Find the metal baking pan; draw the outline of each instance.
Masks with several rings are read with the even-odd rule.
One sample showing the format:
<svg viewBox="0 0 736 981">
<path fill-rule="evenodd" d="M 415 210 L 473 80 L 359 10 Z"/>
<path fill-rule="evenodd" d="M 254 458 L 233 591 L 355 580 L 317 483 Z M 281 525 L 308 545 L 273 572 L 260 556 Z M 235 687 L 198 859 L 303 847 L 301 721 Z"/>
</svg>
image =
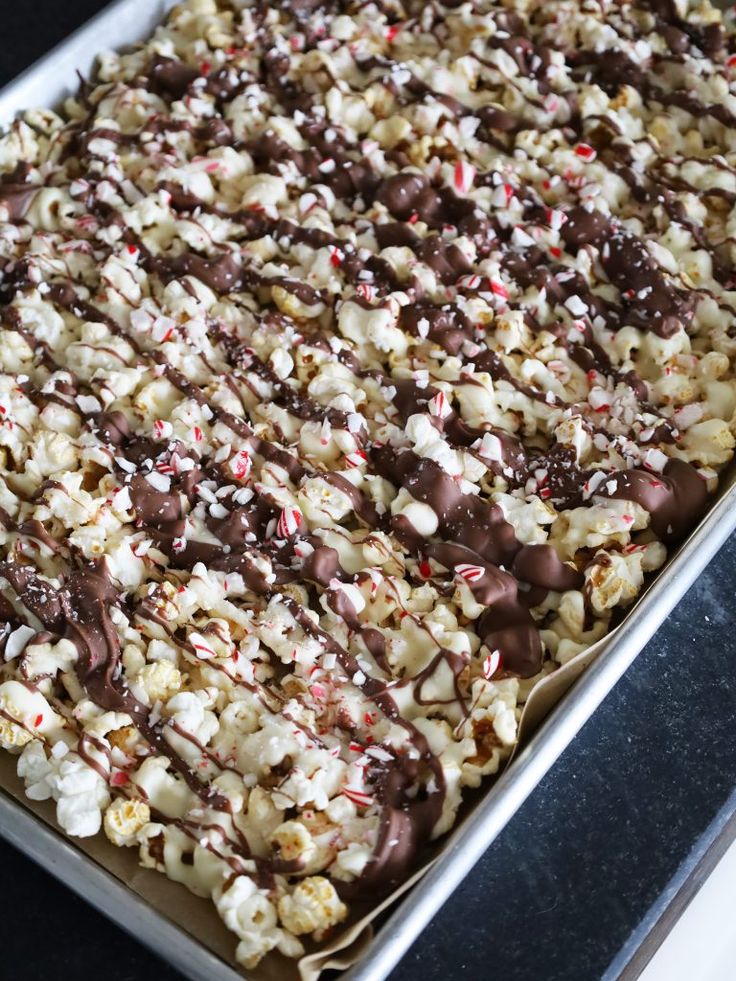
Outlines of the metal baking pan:
<svg viewBox="0 0 736 981">
<path fill-rule="evenodd" d="M 344 981 L 378 981 L 386 976 L 538 784 L 736 527 L 736 467 L 724 475 L 721 489 L 699 527 L 658 576 L 595 661 L 568 692 L 519 755 L 447 839 L 433 867 L 383 923 L 362 959 L 344 975 Z M 242 981 L 242 975 L 189 935 L 185 930 L 154 909 L 118 879 L 0 789 L 0 835 L 194 981 Z M 104 39 L 113 38 L 119 47 L 148 37 L 176 0 L 116 0 L 41 60 L 0 91 L 0 127 L 6 127 L 21 109 L 59 104 L 79 85 L 76 73 L 89 74 Z"/>
</svg>

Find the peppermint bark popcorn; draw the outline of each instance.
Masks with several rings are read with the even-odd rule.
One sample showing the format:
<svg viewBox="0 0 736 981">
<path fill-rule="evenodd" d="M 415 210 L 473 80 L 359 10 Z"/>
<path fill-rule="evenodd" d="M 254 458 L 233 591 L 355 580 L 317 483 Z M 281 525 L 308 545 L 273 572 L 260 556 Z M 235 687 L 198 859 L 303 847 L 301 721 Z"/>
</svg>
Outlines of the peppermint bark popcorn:
<svg viewBox="0 0 736 981">
<path fill-rule="evenodd" d="M 707 3 L 542 2 L 231 5 L 190 0 L 136 51 L 101 57 L 98 75 L 63 112 L 29 111 L 0 141 L 0 453 L 0 618 L 0 734 L 32 799 L 54 798 L 59 823 L 72 836 L 101 834 L 199 895 L 209 896 L 237 940 L 237 959 L 249 969 L 273 949 L 293 958 L 340 926 L 354 903 L 389 892 L 415 868 L 427 843 L 452 827 L 466 791 L 497 772 L 513 750 L 520 710 L 534 683 L 602 637 L 703 512 L 734 447 L 734 151 L 733 39 Z"/>
</svg>

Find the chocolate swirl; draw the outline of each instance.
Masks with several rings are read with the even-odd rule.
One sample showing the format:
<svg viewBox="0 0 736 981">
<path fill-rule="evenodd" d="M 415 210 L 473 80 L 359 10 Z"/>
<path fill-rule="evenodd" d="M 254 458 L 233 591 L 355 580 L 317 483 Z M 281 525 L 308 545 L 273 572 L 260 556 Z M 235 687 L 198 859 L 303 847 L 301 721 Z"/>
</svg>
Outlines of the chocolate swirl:
<svg viewBox="0 0 736 981">
<path fill-rule="evenodd" d="M 435 726 L 462 747 L 474 775 L 501 765 L 510 745 L 477 706 L 500 679 L 532 679 L 555 666 L 545 643 L 568 591 L 581 611 L 581 637 L 601 615 L 591 598 L 596 569 L 687 535 L 707 507 L 709 454 L 687 438 L 693 418 L 717 423 L 696 363 L 706 352 L 729 350 L 731 328 L 712 342 L 703 325 L 734 319 L 727 211 L 736 200 L 726 136 L 736 124 L 730 105 L 705 98 L 727 81 L 733 42 L 717 24 L 681 15 L 673 1 L 609 4 L 604 25 L 619 38 L 609 50 L 585 50 L 595 10 L 560 22 L 542 5 L 475 9 L 489 30 L 471 31 L 457 4 L 365 7 L 323 0 L 290 0 L 275 18 L 263 4 L 194 18 L 177 10 L 173 30 L 122 61 L 110 84 L 84 87 L 73 122 L 39 137 L 35 159 L 0 177 L 0 297 L 9 363 L 23 366 L 0 398 L 7 494 L 0 646 L 20 627 L 41 624 L 36 640 L 66 638 L 77 650 L 76 679 L 102 710 L 127 713 L 148 755 L 162 756 L 204 805 L 181 819 L 152 814 L 278 899 L 276 874 L 301 880 L 310 863 L 249 842 L 224 788 L 253 786 L 241 760 L 158 713 L 129 679 L 121 647 L 129 629 L 162 639 L 188 664 L 191 686 L 216 690 L 216 713 L 233 693 L 362 780 L 350 800 L 370 853 L 351 882 L 331 858 L 319 869 L 345 898 L 373 898 L 404 880 L 441 824 L 447 828 L 457 803 Z M 30 443 L 59 419 L 58 440 L 79 463 L 79 496 L 98 507 L 84 534 L 75 535 L 55 497 L 82 508 L 60 473 L 29 486 L 46 459 Z M 161 595 L 180 596 L 202 569 L 229 593 L 214 612 L 175 623 L 162 614 Z M 228 645 L 223 609 L 245 634 L 278 610 L 284 634 L 262 629 L 257 654 L 240 673 L 244 652 L 199 658 L 192 632 L 218 647 Z M 645 533 L 586 535 L 584 509 L 625 512 L 634 503 L 650 516 Z M 106 741 L 82 731 L 76 752 L 107 783 L 116 756 Z M 261 772 L 262 790 L 285 799 L 296 750 Z M 89 561 L 85 535 L 99 532 L 119 547 L 109 560 Z M 669 263 L 656 244 L 684 238 L 698 262 Z M 129 548 L 142 587 L 124 587 L 112 574 Z M 670 367 L 693 383 L 693 406 L 666 373 Z M 295 799 L 283 815 L 309 824 L 308 809 Z M 65 709 L 69 694 L 49 675 L 44 685 Z M 3 669 L 29 683 L 29 656 Z M 445 65 L 433 88 L 429 57 Z M 164 846 L 156 840 L 150 853 L 163 864 Z"/>
</svg>

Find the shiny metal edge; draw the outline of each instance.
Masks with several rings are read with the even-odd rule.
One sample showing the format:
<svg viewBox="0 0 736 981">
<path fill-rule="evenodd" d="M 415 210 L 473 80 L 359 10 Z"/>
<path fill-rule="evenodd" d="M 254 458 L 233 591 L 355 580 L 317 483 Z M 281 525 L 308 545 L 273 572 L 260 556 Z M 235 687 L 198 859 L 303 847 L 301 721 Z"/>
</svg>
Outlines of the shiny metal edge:
<svg viewBox="0 0 736 981">
<path fill-rule="evenodd" d="M 118 879 L 82 852 L 60 833 L 53 829 L 11 797 L 0 791 L 0 836 L 38 864 L 140 942 L 168 961 L 192 981 L 244 981 L 242 976 L 182 929 L 152 908 Z"/>
<path fill-rule="evenodd" d="M 502 774 L 471 813 L 448 838 L 437 861 L 380 928 L 361 961 L 343 975 L 343 981 L 381 981 L 385 978 L 561 755 L 713 556 L 736 528 L 736 489 L 735 485 L 722 495 L 692 536 L 650 588 L 607 647 L 562 700 L 506 772 Z M 12 798 L 0 792 L 0 835 L 193 981 L 242 981 L 243 976 L 153 908 L 117 879 Z M 101 50 L 100 39 L 113 38 L 116 49 L 148 37 L 177 0 L 115 0 L 0 91 L 0 126 L 8 126 L 17 113 L 27 108 L 57 105 L 77 89 L 76 72 L 87 75 Z"/>
<path fill-rule="evenodd" d="M 0 126 L 7 127 L 18 112 L 26 109 L 57 106 L 77 90 L 79 82 L 77 72 L 86 77 L 93 67 L 99 54 L 113 46 L 117 49 L 142 40 L 149 36 L 162 21 L 167 11 L 175 5 L 176 0 L 115 0 L 0 90 Z"/>
</svg>

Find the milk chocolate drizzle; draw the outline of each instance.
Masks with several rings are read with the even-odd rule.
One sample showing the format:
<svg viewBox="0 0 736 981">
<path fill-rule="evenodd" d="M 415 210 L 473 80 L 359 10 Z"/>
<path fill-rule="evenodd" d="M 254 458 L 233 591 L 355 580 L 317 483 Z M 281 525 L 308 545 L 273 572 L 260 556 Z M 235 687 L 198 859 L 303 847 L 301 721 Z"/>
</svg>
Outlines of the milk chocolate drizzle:
<svg viewBox="0 0 736 981">
<path fill-rule="evenodd" d="M 396 172 L 379 173 L 346 134 L 313 112 L 312 97 L 288 79 L 289 56 L 274 45 L 259 11 L 257 73 L 204 69 L 157 54 L 137 82 L 165 101 L 169 111 L 150 118 L 138 134 L 95 127 L 94 94 L 84 93 L 87 120 L 68 127 L 62 160 L 77 154 L 82 170 L 98 139 L 129 148 L 185 131 L 198 147 L 229 146 L 248 151 L 259 172 L 296 172 L 320 205 L 328 192 L 346 203 L 377 207 L 378 218 L 362 221 L 380 249 L 407 247 L 436 277 L 439 293 L 428 296 L 417 274 L 402 277 L 384 256 L 360 252 L 351 237 L 248 208 L 227 212 L 168 179 L 159 185 L 178 216 L 215 215 L 232 224 L 231 240 L 204 253 L 180 246 L 154 254 L 128 229 L 122 215 L 97 195 L 94 178 L 81 194 L 88 212 L 102 225 L 116 225 L 148 274 L 159 282 L 198 280 L 219 295 L 256 297 L 268 317 L 275 285 L 306 306 L 332 315 L 344 296 L 365 307 L 381 306 L 389 292 L 407 292 L 398 324 L 417 343 L 434 343 L 467 369 L 456 384 L 474 384 L 472 372 L 487 371 L 496 385 L 515 389 L 537 402 L 581 414 L 581 409 L 514 377 L 493 345 L 493 332 L 479 329 L 466 312 L 466 299 L 483 287 L 471 282 L 474 265 L 451 235 L 470 238 L 481 260 L 493 255 L 515 289 L 540 289 L 554 307 L 576 295 L 586 307 L 579 338 L 569 341 L 567 322 L 540 325 L 529 308 L 510 295 L 506 307 L 522 310 L 529 329 L 550 331 L 582 372 L 602 375 L 629 389 L 642 411 L 660 419 L 649 438 L 631 429 L 638 442 L 675 442 L 677 430 L 650 402 L 646 383 L 633 372 L 617 369 L 591 329 L 598 317 L 612 332 L 628 325 L 668 338 L 691 325 L 699 297 L 661 267 L 647 247 L 647 235 L 658 228 L 654 210 L 659 204 L 712 256 L 716 278 L 725 285 L 733 275 L 718 246 L 686 215 L 677 193 L 691 190 L 661 160 L 658 169 L 639 170 L 613 118 L 580 118 L 573 89 L 561 99 L 559 126 L 593 145 L 606 165 L 627 183 L 642 212 L 643 235 L 585 202 L 564 206 L 560 254 L 554 259 L 535 244 L 520 250 L 513 245 L 513 230 L 496 213 L 411 166 L 406 145 L 385 155 Z M 280 540 L 268 532 L 279 510 L 262 489 L 243 506 L 226 494 L 227 517 L 205 520 L 214 543 L 184 537 L 188 515 L 196 507 L 199 481 L 233 484 L 215 461 L 180 444 L 141 435 L 121 411 L 84 413 L 84 422 L 111 453 L 136 465 L 134 476 L 115 462 L 116 475 L 129 489 L 138 527 L 151 537 L 173 570 L 189 571 L 200 561 L 213 570 L 240 573 L 258 603 L 281 596 L 299 628 L 336 657 L 340 670 L 350 680 L 363 673 L 355 656 L 278 589 L 291 581 L 306 581 L 372 657 L 378 671 L 361 683 L 365 698 L 408 733 L 410 750 L 369 766 L 382 821 L 374 854 L 364 874 L 340 890 L 349 895 L 389 889 L 406 875 L 440 817 L 445 791 L 442 769 L 425 738 L 398 710 L 390 690 L 411 684 L 416 704 L 427 705 L 427 680 L 443 664 L 454 676 L 453 700 L 466 713 L 467 692 L 460 679 L 468 659 L 443 648 L 417 676 L 393 680 L 382 630 L 364 622 L 339 584 L 356 581 L 341 565 L 338 550 L 300 530 Z M 412 577 L 425 564 L 439 590 L 453 589 L 455 567 L 470 564 L 481 573 L 467 584 L 483 611 L 472 627 L 489 649 L 502 653 L 502 674 L 533 677 L 545 658 L 535 611 L 548 592 L 581 589 L 588 555 L 568 564 L 549 544 L 522 544 L 500 507 L 482 494 L 468 494 L 439 464 L 403 446 L 370 444 L 367 429 L 353 432 L 371 475 L 380 475 L 433 509 L 438 531 L 426 540 L 403 515 L 386 514 L 342 473 L 304 463 L 291 448 L 257 434 L 244 404 L 242 416 L 210 404 L 212 413 L 250 453 L 282 469 L 293 487 L 317 476 L 349 497 L 356 527 L 392 534 L 402 547 Z M 78 649 L 76 673 L 88 696 L 104 709 L 126 712 L 152 750 L 164 755 L 193 791 L 213 809 L 228 810 L 228 800 L 194 772 L 120 678 L 120 643 L 111 611 L 127 602 L 103 563 L 86 566 L 37 521 L 18 525 L 3 511 L 5 529 L 35 540 L 67 561 L 60 587 L 51 584 L 26 562 L 4 561 L 0 573 L 50 637 L 67 637 Z M 391 58 L 354 56 L 365 86 L 381 83 L 399 105 L 439 103 L 449 119 L 477 118 L 479 138 L 507 153 L 549 93 L 554 47 L 524 36 L 524 20 L 511 11 L 494 10 L 497 33 L 471 54 L 481 67 L 480 87 L 490 87 L 499 67 L 489 56 L 498 48 L 513 60 L 521 77 L 535 79 L 539 99 L 508 78 L 526 109 L 512 112 L 493 102 L 473 108 L 431 86 Z M 727 39 L 716 25 L 701 27 L 681 19 L 672 0 L 636 4 L 650 13 L 670 52 L 645 69 L 621 51 L 563 51 L 577 78 L 592 80 L 611 95 L 630 84 L 648 104 L 677 109 L 733 129 L 736 119 L 723 105 L 704 105 L 687 92 L 665 91 L 658 68 L 695 50 L 722 64 Z M 498 439 L 503 459 L 485 461 L 491 476 L 519 489 L 542 470 L 557 510 L 578 506 L 593 471 L 579 466 L 571 450 L 553 441 L 545 448 L 488 425 L 470 426 L 452 404 L 446 414 L 429 418 L 447 444 L 476 454 L 486 432 Z M 706 506 L 706 484 L 692 465 L 673 458 L 659 475 L 635 468 L 610 473 L 597 495 L 636 502 L 650 513 L 652 530 L 664 541 L 677 541 L 689 531 Z M 268 386 L 273 401 L 301 422 L 327 421 L 335 429 L 348 429 L 347 413 L 322 405 L 273 372 L 232 333 L 213 321 L 209 331 L 224 359 L 227 382 L 235 395 L 255 377 Z M 140 371 L 156 368 L 186 397 L 208 406 L 204 390 L 93 303 L 75 282 L 55 278 L 45 297 L 68 316 L 105 324 L 128 344 Z M 293 244 L 337 249 L 345 290 L 343 297 L 289 275 L 265 275 L 246 245 L 268 235 L 286 252 Z M 257 81 L 293 119 L 307 148 L 298 150 L 269 129 L 238 142 L 224 113 L 231 101 Z M 389 367 L 364 367 L 347 342 L 333 354 L 356 375 L 385 387 L 399 422 L 427 411 L 440 387 L 393 375 Z M 26 262 L 5 265 L 0 291 L 4 329 L 19 333 L 49 372 L 57 368 L 47 345 L 24 324 L 12 300 L 34 285 Z M 11 222 L 23 222 L 41 185 L 29 165 L 0 176 L 0 202 Z M 315 12 L 348 10 L 349 4 L 294 0 L 283 8 L 304 32 L 304 46 L 314 48 L 320 35 L 311 29 Z M 175 116 L 173 104 L 201 91 L 212 97 L 216 114 L 197 125 Z M 74 380 L 51 390 L 22 389 L 37 404 L 69 404 L 76 394 L 95 390 Z M 528 224 L 544 225 L 547 211 L 543 194 L 531 187 L 513 187 Z M 611 291 L 594 290 L 568 260 L 588 248 Z M 161 465 L 175 472 L 169 491 L 157 490 L 145 475 Z M 296 866 L 258 859 L 258 872 L 267 887 L 274 872 L 297 871 Z M 253 686 L 276 712 L 283 701 L 276 687 Z M 241 834 L 229 843 L 237 857 L 253 858 Z M 104 778 L 106 771 L 86 744 L 78 751 Z M 3 599 L 0 616 L 15 627 L 20 617 Z M 494 187 L 495 174 L 475 174 L 476 187 Z M 443 13 L 432 13 L 432 29 L 441 38 Z M 306 341 L 332 350 L 317 330 Z M 176 462 L 190 457 L 192 469 L 176 474 Z M 178 821 L 179 828 L 196 839 L 199 828 Z M 275 581 L 263 574 L 262 559 L 269 560 Z M 736 196 L 715 188 L 710 193 L 732 202 Z M 305 559 L 295 550 L 300 541 L 312 549 Z M 359 289 L 368 282 L 375 292 L 369 301 Z M 154 619 L 143 603 L 136 616 Z M 721 157 L 712 164 L 733 172 Z"/>
</svg>

